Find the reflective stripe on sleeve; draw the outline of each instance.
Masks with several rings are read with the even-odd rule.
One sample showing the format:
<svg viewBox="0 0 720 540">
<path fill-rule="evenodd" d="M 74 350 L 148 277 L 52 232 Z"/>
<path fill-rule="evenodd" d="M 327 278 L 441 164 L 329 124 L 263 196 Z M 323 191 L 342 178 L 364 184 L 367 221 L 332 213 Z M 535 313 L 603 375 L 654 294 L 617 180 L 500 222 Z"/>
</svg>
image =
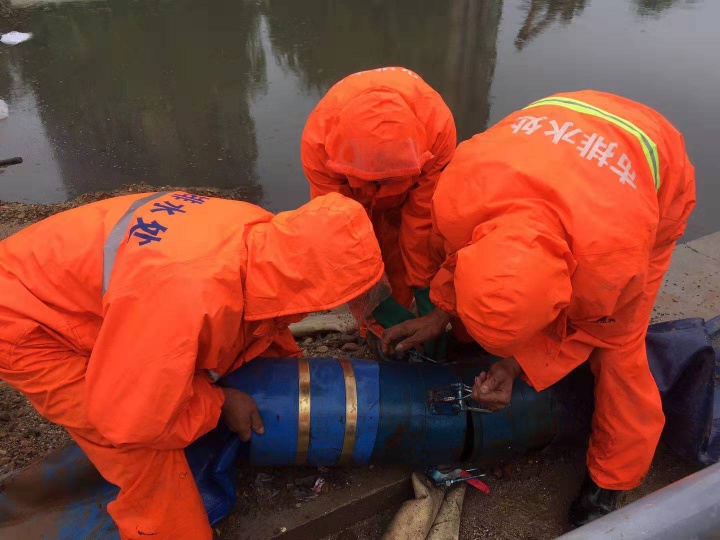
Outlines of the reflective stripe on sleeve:
<svg viewBox="0 0 720 540">
<path fill-rule="evenodd" d="M 103 253 L 103 270 L 102 295 L 106 293 L 112 273 L 118 249 L 124 237 L 130 221 L 136 210 L 146 203 L 164 196 L 171 192 L 166 191 L 156 193 L 137 200 L 132 203 L 128 209 L 111 230 L 105 242 Z"/>
</svg>

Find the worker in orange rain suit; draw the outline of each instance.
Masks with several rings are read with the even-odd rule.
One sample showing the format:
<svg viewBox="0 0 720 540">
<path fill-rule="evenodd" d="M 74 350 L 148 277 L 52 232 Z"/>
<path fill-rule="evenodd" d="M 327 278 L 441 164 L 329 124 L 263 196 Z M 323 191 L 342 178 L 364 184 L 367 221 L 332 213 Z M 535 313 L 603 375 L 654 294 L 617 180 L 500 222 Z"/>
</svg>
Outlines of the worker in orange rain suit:
<svg viewBox="0 0 720 540">
<path fill-rule="evenodd" d="M 123 538 L 211 539 L 212 532 L 182 449 L 217 425 L 221 412 L 229 426 L 249 440 L 251 426 L 256 433 L 264 431 L 256 406 L 247 394 L 213 385 L 216 378 L 259 356 L 284 356 L 301 354 L 286 325 L 309 312 L 335 307 L 368 291 L 383 275 L 382 255 L 365 212 L 359 204 L 336 194 L 318 199 L 294 211 L 275 215 L 248 203 L 173 192 L 116 197 L 55 215 L 0 243 L 0 376 L 21 391 L 44 417 L 65 427 L 106 479 L 120 487 L 119 497 L 107 507 Z"/>
<path fill-rule="evenodd" d="M 420 314 L 430 313 L 429 285 L 443 260 L 441 242 L 432 243 L 431 199 L 440 173 L 453 156 L 456 144 L 456 130 L 452 114 L 440 96 L 416 74 L 404 68 L 388 67 L 352 74 L 334 85 L 309 116 L 301 139 L 301 158 L 313 198 L 332 192 L 338 192 L 359 201 L 369 213 L 381 248 L 393 296 L 372 314 L 381 326 L 387 327 L 412 316 L 408 312 L 414 297 Z"/>
<path fill-rule="evenodd" d="M 620 491 L 638 487 L 649 468 L 664 422 L 658 390 L 649 369 L 644 342 L 652 308 L 677 239 L 682 235 L 695 202 L 694 170 L 686 155 L 682 136 L 658 113 L 638 103 L 614 95 L 592 91 L 558 94 L 534 103 L 459 146 L 454 159 L 442 175 L 433 200 L 434 220 L 450 255 L 432 283 L 432 302 L 447 313 L 458 315 L 476 341 L 487 350 L 504 358 L 476 380 L 473 397 L 494 409 L 509 403 L 513 379 L 521 373 L 538 391 L 549 387 L 587 359 L 595 378 L 595 411 L 587 461 L 589 476 L 571 510 L 571 521 L 577 526 L 614 509 Z M 385 332 L 383 348 L 405 337 L 398 347 L 407 348 L 438 332 L 437 317 L 408 322 Z"/>
</svg>

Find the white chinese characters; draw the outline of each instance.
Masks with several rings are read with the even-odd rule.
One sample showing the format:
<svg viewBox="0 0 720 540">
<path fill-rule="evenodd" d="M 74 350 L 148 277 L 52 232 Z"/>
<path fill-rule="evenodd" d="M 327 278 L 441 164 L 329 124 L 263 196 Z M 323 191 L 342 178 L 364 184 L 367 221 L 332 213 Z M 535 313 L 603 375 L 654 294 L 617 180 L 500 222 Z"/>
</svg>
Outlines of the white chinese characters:
<svg viewBox="0 0 720 540">
<path fill-rule="evenodd" d="M 580 158 L 593 162 L 600 168 L 609 166 L 610 171 L 617 175 L 620 184 L 627 185 L 634 189 L 637 189 L 635 182 L 636 175 L 631 160 L 623 151 L 616 163 L 610 160 L 615 157 L 619 144 L 613 141 L 608 141 L 602 136 L 595 133 L 584 133 L 580 128 L 576 128 L 572 121 L 567 121 L 561 124 L 553 119 L 549 119 L 545 116 L 540 117 L 534 116 L 520 116 L 511 126 L 513 134 L 519 134 L 532 135 L 544 128 L 543 135 L 551 138 L 551 142 L 556 145 L 562 142 L 575 145 Z"/>
</svg>

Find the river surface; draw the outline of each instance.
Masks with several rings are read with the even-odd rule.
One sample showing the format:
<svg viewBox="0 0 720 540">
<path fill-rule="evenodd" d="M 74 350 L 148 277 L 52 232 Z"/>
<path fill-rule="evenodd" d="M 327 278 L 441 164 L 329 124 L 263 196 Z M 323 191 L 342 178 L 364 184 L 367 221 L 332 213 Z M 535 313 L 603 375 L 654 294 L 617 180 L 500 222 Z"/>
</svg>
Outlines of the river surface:
<svg viewBox="0 0 720 540">
<path fill-rule="evenodd" d="M 0 31 L 20 30 L 35 34 L 32 40 L 13 47 L 0 45 L 0 96 L 10 107 L 10 118 L 0 123 L 0 159 L 20 155 L 26 162 L 0 171 L 0 200 L 55 203 L 83 193 L 143 181 L 155 185 L 240 187 L 252 201 L 274 210 L 290 209 L 308 200 L 308 190 L 299 161 L 299 139 L 308 113 L 332 84 L 351 72 L 388 65 L 405 66 L 417 72 L 442 94 L 455 116 L 461 141 L 532 101 L 558 91 L 592 88 L 618 93 L 650 105 L 666 115 L 685 135 L 688 152 L 697 170 L 699 202 L 688 229 L 688 240 L 720 229 L 720 0 L 231 0 L 117 0 L 33 2 L 26 0 L 1 0 L 17 10 L 11 18 L 0 19 Z"/>
</svg>

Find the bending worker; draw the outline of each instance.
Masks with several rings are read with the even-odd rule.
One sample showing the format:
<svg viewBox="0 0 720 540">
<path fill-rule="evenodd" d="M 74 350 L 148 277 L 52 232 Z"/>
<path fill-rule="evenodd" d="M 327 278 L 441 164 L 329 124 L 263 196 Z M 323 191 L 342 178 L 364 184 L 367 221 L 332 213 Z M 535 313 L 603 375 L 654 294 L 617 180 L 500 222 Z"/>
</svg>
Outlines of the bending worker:
<svg viewBox="0 0 720 540">
<path fill-rule="evenodd" d="M 453 156 L 456 144 L 456 131 L 452 114 L 440 96 L 416 74 L 404 68 L 388 67 L 350 75 L 333 86 L 308 117 L 301 141 L 301 158 L 313 198 L 332 192 L 338 192 L 360 202 L 369 214 L 380 245 L 393 296 L 374 312 L 375 321 L 385 328 L 412 316 L 407 310 L 415 298 L 419 314 L 430 313 L 429 285 L 443 260 L 441 242 L 432 242 L 431 198 L 440 173 Z"/>
<path fill-rule="evenodd" d="M 589 476 L 571 509 L 571 523 L 577 526 L 615 509 L 620 491 L 636 488 L 649 469 L 664 423 L 659 393 L 648 366 L 644 339 L 654 302 L 677 239 L 681 236 L 695 201 L 694 170 L 686 155 L 682 136 L 658 112 L 621 97 L 593 91 L 583 91 L 545 97 L 499 122 L 496 126 L 459 146 L 454 159 L 442 175 L 433 200 L 434 221 L 450 255 L 432 283 L 431 298 L 437 307 L 435 316 L 408 322 L 386 331 L 382 344 L 386 349 L 399 339 L 398 349 L 407 349 L 439 333 L 451 314 L 459 317 L 475 340 L 489 352 L 504 358 L 477 378 L 472 397 L 494 410 L 509 404 L 514 379 L 521 375 L 539 391 L 553 384 L 587 359 L 595 378 L 595 409 L 587 458 Z"/>
<path fill-rule="evenodd" d="M 184 455 L 184 448 L 217 425 L 220 417 L 246 441 L 253 432 L 263 434 L 263 425 L 253 398 L 242 392 L 213 385 L 216 379 L 258 356 L 296 356 L 301 353 L 286 326 L 309 312 L 331 308 L 372 293 L 383 275 L 383 262 L 370 222 L 360 204 L 336 194 L 317 199 L 297 210 L 274 215 L 254 205 L 178 192 L 116 197 L 55 215 L 0 243 L 0 377 L 19 389 L 45 418 L 65 427 L 106 480 L 120 487 L 120 494 L 108 507 L 123 539 L 209 540 L 213 537 L 201 499 Z"/>
</svg>

